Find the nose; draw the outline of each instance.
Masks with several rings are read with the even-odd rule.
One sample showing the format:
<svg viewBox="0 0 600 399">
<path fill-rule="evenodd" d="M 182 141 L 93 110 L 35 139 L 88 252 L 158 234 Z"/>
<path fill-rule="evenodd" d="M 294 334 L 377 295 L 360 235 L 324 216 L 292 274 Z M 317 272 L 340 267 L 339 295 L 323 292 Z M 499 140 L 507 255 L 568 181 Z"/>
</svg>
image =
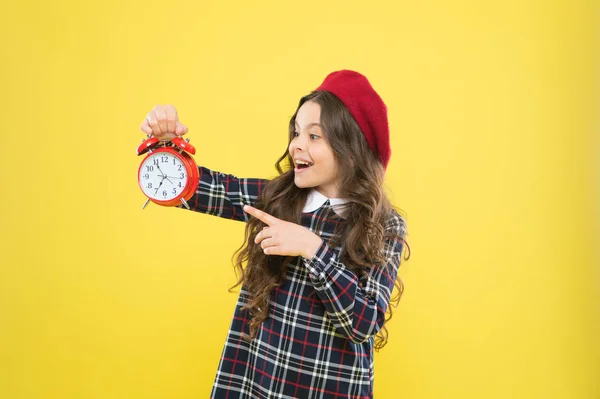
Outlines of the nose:
<svg viewBox="0 0 600 399">
<path fill-rule="evenodd" d="M 289 152 L 292 154 L 297 151 L 304 152 L 306 149 L 306 142 L 302 135 L 293 138 L 289 146 Z"/>
</svg>

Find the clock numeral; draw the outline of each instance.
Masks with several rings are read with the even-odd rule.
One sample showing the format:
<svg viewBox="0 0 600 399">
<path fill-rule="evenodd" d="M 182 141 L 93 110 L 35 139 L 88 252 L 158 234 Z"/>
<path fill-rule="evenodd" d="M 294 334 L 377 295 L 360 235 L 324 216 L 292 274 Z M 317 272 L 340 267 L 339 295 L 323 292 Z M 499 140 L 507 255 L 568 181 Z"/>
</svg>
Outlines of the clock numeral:
<svg viewBox="0 0 600 399">
<path fill-rule="evenodd" d="M 162 194 L 164 195 L 162 196 L 167 196 L 167 191 L 165 190 L 163 190 Z"/>
<path fill-rule="evenodd" d="M 150 181 L 147 185 L 147 188 L 152 188 L 152 184 Z"/>
<path fill-rule="evenodd" d="M 176 160 L 177 159 L 173 158 L 173 165 L 176 165 Z"/>
<path fill-rule="evenodd" d="M 178 182 L 178 187 L 181 188 L 182 187 L 182 183 L 180 182 Z"/>
<path fill-rule="evenodd" d="M 144 175 L 144 179 L 149 179 L 149 174 L 147 173 L 145 174 Z"/>
<path fill-rule="evenodd" d="M 154 165 L 158 165 L 159 164 L 158 159 L 159 158 L 155 158 L 154 160 L 153 158 L 153 163 Z"/>
<path fill-rule="evenodd" d="M 147 172 L 152 172 L 154 169 L 152 165 L 148 165 L 150 166 L 146 166 L 147 170 Z"/>
<path fill-rule="evenodd" d="M 185 177 L 185 173 L 180 173 L 180 178 L 184 179 L 183 178 Z"/>
<path fill-rule="evenodd" d="M 177 192 L 176 188 L 173 188 L 172 193 L 174 194 L 178 193 Z"/>
<path fill-rule="evenodd" d="M 182 169 L 182 165 L 178 165 L 178 171 L 181 171 Z"/>
<path fill-rule="evenodd" d="M 160 157 L 161 159 L 161 163 L 168 163 L 168 156 L 162 156 Z"/>
<path fill-rule="evenodd" d="M 158 191 L 158 187 L 157 189 L 156 187 L 154 195 L 155 193 L 156 195 Z"/>
</svg>

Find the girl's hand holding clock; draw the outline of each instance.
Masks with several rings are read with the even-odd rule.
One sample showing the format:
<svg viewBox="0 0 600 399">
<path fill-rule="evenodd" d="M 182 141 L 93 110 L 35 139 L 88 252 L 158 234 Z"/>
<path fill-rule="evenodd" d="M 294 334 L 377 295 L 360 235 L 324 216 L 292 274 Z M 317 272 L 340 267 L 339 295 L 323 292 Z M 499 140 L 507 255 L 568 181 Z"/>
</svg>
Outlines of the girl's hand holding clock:
<svg viewBox="0 0 600 399">
<path fill-rule="evenodd" d="M 166 105 L 156 105 L 147 115 L 140 128 L 145 133 L 153 136 L 161 140 L 168 141 L 185 134 L 189 131 L 187 126 L 179 122 L 177 111 L 173 105 L 168 104 Z"/>
</svg>

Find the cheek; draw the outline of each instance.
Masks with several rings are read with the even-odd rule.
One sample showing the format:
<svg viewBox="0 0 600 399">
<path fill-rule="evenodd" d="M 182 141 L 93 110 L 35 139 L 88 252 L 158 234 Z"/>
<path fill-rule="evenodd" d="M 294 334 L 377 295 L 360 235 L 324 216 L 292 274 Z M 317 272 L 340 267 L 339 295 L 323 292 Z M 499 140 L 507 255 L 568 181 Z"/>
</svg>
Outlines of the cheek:
<svg viewBox="0 0 600 399">
<path fill-rule="evenodd" d="M 331 162 L 332 155 L 331 157 L 330 152 L 326 147 L 321 146 L 317 146 L 319 147 L 312 148 L 310 152 L 311 152 L 311 157 L 316 161 L 323 165 L 324 164 L 329 165 Z"/>
<path fill-rule="evenodd" d="M 329 148 L 322 148 L 319 155 L 321 160 L 323 164 L 327 164 L 328 168 L 333 168 L 336 164 L 334 156 L 332 152 Z"/>
</svg>

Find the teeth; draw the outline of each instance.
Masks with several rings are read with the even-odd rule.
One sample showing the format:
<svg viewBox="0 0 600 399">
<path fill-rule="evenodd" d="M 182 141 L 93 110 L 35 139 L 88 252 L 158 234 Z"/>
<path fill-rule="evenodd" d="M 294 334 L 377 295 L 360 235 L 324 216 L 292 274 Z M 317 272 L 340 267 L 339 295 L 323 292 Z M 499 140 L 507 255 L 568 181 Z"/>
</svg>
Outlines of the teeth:
<svg viewBox="0 0 600 399">
<path fill-rule="evenodd" d="M 304 165 L 310 165 L 310 163 L 304 161 L 298 160 L 296 160 L 296 164 L 299 165 L 299 164 Z"/>
</svg>

